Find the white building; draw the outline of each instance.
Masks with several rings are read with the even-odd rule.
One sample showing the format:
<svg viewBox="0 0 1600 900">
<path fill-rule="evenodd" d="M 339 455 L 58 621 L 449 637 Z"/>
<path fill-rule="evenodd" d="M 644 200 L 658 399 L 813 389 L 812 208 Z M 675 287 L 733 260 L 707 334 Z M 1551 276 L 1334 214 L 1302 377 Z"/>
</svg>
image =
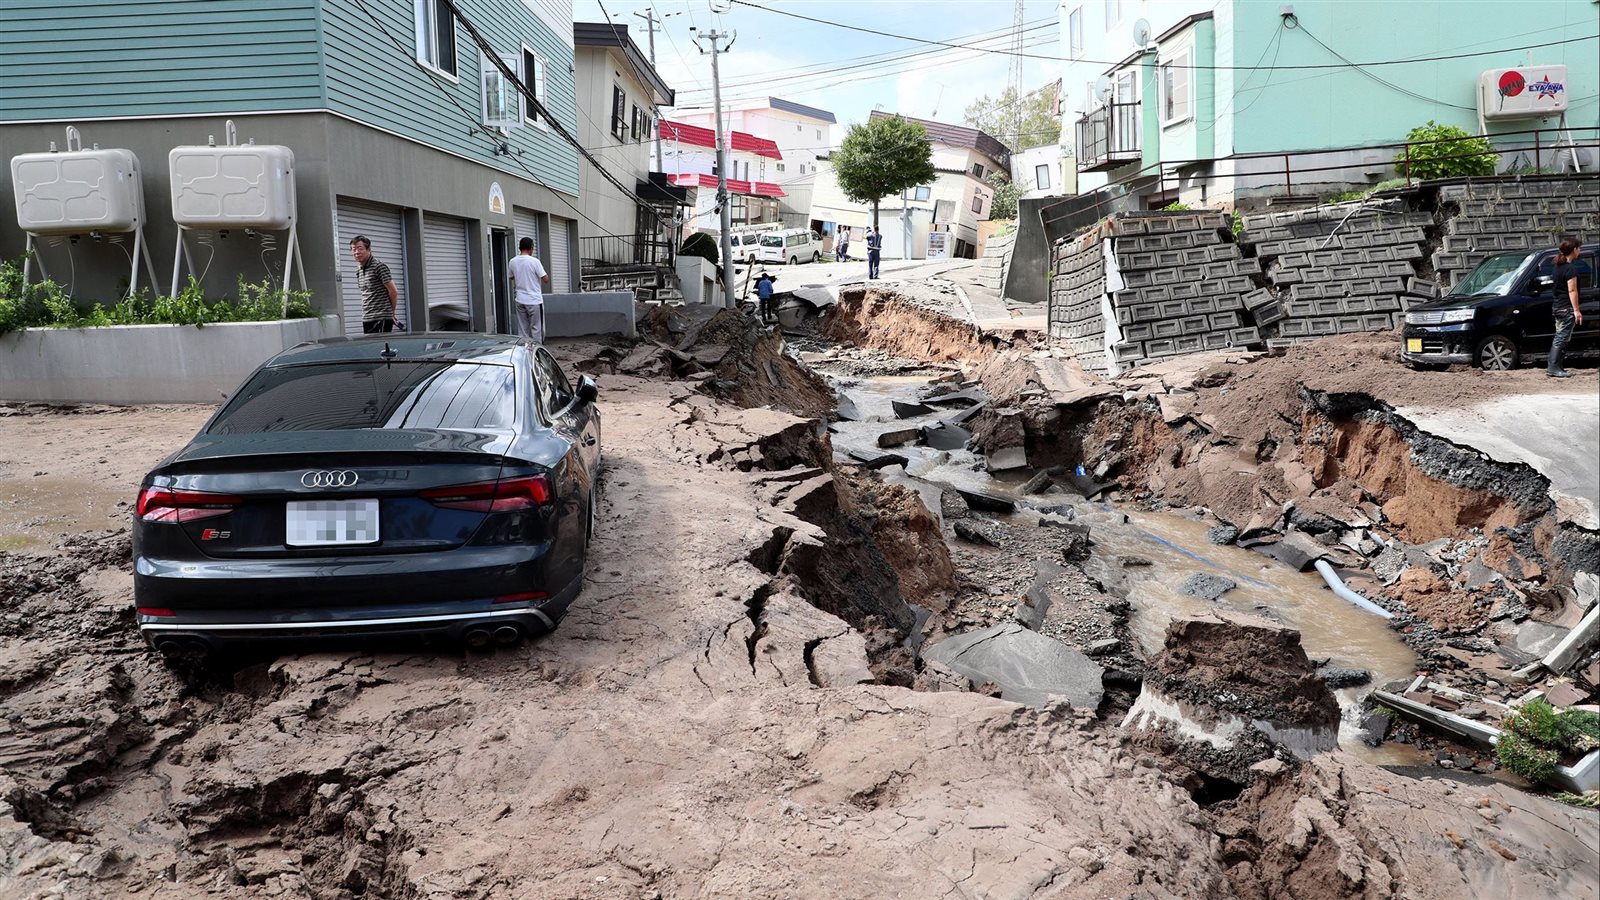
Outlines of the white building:
<svg viewBox="0 0 1600 900">
<path fill-rule="evenodd" d="M 1008 172 L 1010 151 L 995 138 L 977 129 L 905 117 L 924 126 L 928 131 L 936 177 L 931 183 L 913 188 L 903 197 L 886 198 L 880 202 L 880 227 L 884 236 L 884 258 L 926 258 L 928 231 L 947 231 L 953 236 L 952 257 L 973 257 L 976 248 L 978 222 L 988 219 L 995 189 L 986 181 L 995 171 Z M 832 235 L 841 227 L 852 229 L 852 255 L 864 255 L 864 232 L 871 223 L 871 206 L 850 201 L 841 190 L 831 167 L 824 159 L 813 194 L 810 217 L 822 233 Z M 891 114 L 874 111 L 871 118 L 886 117 Z"/>
<path fill-rule="evenodd" d="M 664 170 L 671 185 L 691 189 L 690 204 L 693 208 L 683 229 L 685 234 L 697 231 L 719 231 L 720 217 L 715 205 L 718 179 L 714 132 L 711 128 L 670 120 L 660 122 Z M 775 142 L 741 131 L 729 131 L 727 153 L 731 216 L 733 224 L 779 223 L 779 202 L 787 195 L 784 189 L 772 179 L 782 156 Z"/>
<path fill-rule="evenodd" d="M 819 169 L 819 158 L 827 155 L 833 146 L 832 130 L 837 118 L 831 112 L 775 97 L 768 97 L 724 105 L 724 127 L 773 142 L 780 154 L 769 171 L 771 181 L 784 191 L 778 208 L 785 224 L 791 227 L 807 227 L 812 195 Z M 708 128 L 714 127 L 714 114 L 709 110 L 674 110 L 674 121 Z"/>
<path fill-rule="evenodd" d="M 1063 147 L 1055 143 L 1013 152 L 1010 160 L 1012 181 L 1019 189 L 1023 199 L 1067 195 L 1076 193 L 1076 160 L 1068 155 Z"/>
</svg>

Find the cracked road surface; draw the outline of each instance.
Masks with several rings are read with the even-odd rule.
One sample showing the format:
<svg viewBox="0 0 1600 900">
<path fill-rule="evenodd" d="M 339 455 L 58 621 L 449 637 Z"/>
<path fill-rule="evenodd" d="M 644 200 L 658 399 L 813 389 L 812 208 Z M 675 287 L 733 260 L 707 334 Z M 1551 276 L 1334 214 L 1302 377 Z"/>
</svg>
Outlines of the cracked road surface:
<svg viewBox="0 0 1600 900">
<path fill-rule="evenodd" d="M 601 378 L 607 433 L 601 516 L 587 586 L 560 631 L 535 643 L 486 655 L 423 651 L 314 653 L 247 666 L 227 685 L 175 678 L 132 634 L 125 552 L 113 536 L 67 544 L 51 561 L 6 557 L 0 596 L 0 896 L 201 896 L 827 897 L 1230 896 L 1234 864 L 1211 820 L 1148 756 L 1061 706 L 1037 711 L 973 693 L 927 693 L 857 682 L 869 677 L 863 635 L 808 603 L 792 578 L 772 576 L 759 565 L 775 543 L 821 541 L 820 528 L 802 516 L 807 490 L 831 463 L 805 456 L 812 425 L 777 411 L 723 407 L 681 383 Z M 1418 800 L 1416 831 L 1383 838 L 1390 876 L 1421 898 L 1483 882 L 1538 897 L 1568 892 L 1593 860 L 1594 827 L 1576 814 L 1538 800 L 1543 815 L 1562 820 L 1522 841 L 1507 827 L 1491 836 L 1522 856 L 1520 867 L 1484 850 L 1476 797 L 1510 790 L 1492 786 L 1467 797 Z M 1287 810 L 1258 828 L 1294 874 L 1302 856 L 1389 892 L 1365 830 L 1343 818 L 1344 788 L 1386 773 L 1339 756 L 1340 775 L 1262 798 Z M 150 422 L 119 413 L 95 419 L 100 446 L 62 449 L 60 465 L 106 457 Z M 9 459 L 61 422 L 45 416 L 0 421 L 0 448 Z M 1465 852 L 1434 826 L 1441 816 L 1459 817 Z M 178 446 L 194 425 L 178 417 L 167 444 Z"/>
</svg>

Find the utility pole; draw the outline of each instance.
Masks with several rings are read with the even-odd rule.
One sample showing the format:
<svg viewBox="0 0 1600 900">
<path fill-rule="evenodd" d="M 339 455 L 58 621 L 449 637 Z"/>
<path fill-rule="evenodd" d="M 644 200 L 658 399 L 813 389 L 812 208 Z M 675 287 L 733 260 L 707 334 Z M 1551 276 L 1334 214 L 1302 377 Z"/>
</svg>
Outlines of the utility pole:
<svg viewBox="0 0 1600 900">
<path fill-rule="evenodd" d="M 660 16 L 655 15 L 653 7 L 648 7 L 644 13 L 635 12 L 631 14 L 636 17 L 645 20 L 648 37 L 649 58 L 652 67 L 656 67 L 656 55 L 655 36 L 657 32 L 661 31 L 665 18 L 680 14 L 675 12 Z M 662 148 L 658 125 L 654 139 L 654 152 L 657 172 L 664 171 L 663 164 Z M 655 109 L 658 122 L 659 120 L 659 108 Z"/>
<path fill-rule="evenodd" d="M 720 212 L 720 253 L 725 307 L 731 309 L 736 308 L 731 239 L 731 211 L 726 153 L 726 142 L 720 91 L 718 56 L 731 48 L 735 34 L 712 30 L 695 37 L 696 46 L 702 54 L 709 52 L 699 44 L 702 38 L 709 43 L 712 67 L 714 110 L 716 129 L 717 202 Z M 728 41 L 725 46 L 718 43 L 724 40 Z"/>
</svg>

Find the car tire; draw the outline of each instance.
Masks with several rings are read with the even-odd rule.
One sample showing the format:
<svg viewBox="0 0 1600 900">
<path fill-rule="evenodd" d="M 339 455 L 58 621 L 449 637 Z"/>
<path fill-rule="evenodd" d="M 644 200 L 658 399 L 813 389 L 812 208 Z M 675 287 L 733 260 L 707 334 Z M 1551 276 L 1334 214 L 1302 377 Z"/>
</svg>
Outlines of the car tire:
<svg viewBox="0 0 1600 900">
<path fill-rule="evenodd" d="M 813 265 L 814 264 L 820 263 L 821 258 L 820 253 L 814 251 L 812 261 Z"/>
<path fill-rule="evenodd" d="M 1474 356 L 1475 361 L 1481 369 L 1496 371 L 1515 369 L 1520 361 L 1520 354 L 1515 342 L 1507 336 L 1496 334 L 1486 338 L 1478 344 Z"/>
<path fill-rule="evenodd" d="M 798 265 L 798 258 L 794 256 L 791 256 L 788 261 L 789 266 L 794 266 Z"/>
</svg>

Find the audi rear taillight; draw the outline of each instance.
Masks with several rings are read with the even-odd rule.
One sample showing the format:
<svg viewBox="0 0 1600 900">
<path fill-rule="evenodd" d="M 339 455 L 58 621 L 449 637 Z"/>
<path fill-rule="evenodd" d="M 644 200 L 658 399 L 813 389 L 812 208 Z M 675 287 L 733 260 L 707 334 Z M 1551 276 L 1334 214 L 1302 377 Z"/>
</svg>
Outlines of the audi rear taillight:
<svg viewBox="0 0 1600 900">
<path fill-rule="evenodd" d="M 204 491 L 182 490 L 154 486 L 143 488 L 138 496 L 137 513 L 140 520 L 148 522 L 180 523 L 190 522 L 227 514 L 242 502 L 240 497 Z"/>
<path fill-rule="evenodd" d="M 549 479 L 544 475 L 504 478 L 497 480 L 429 489 L 421 492 L 419 496 L 439 507 L 491 513 L 529 510 L 552 500 L 553 493 Z"/>
</svg>

